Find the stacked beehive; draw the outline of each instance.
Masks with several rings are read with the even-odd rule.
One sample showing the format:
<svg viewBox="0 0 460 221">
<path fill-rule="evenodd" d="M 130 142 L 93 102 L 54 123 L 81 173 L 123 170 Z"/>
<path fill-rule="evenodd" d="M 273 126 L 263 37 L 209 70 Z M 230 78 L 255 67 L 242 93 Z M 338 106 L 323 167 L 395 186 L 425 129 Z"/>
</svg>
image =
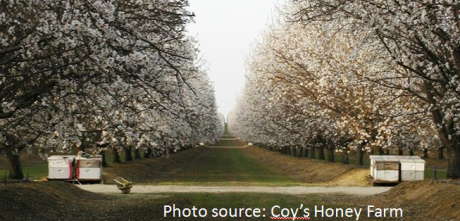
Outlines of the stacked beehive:
<svg viewBox="0 0 460 221">
<path fill-rule="evenodd" d="M 372 155 L 370 156 L 371 162 L 371 175 L 374 179 L 374 182 L 379 183 L 395 183 L 399 182 L 399 160 L 394 157 L 396 156 L 384 156 Z"/>
<path fill-rule="evenodd" d="M 370 174 L 374 179 L 374 183 L 397 183 L 401 181 L 409 181 L 424 180 L 424 173 L 425 161 L 417 156 L 408 156 L 378 155 L 371 155 L 370 158 L 371 163 L 370 168 Z"/>
<path fill-rule="evenodd" d="M 102 176 L 102 158 L 96 157 L 92 158 L 77 158 L 78 162 L 79 175 L 78 179 L 83 180 L 100 180 Z"/>
<path fill-rule="evenodd" d="M 48 174 L 47 178 L 51 180 L 56 179 L 71 179 L 72 177 L 72 162 L 76 156 L 72 155 L 59 155 L 57 156 L 50 156 L 48 159 L 48 165 L 49 163 L 48 170 Z"/>
<path fill-rule="evenodd" d="M 74 179 L 82 181 L 98 181 L 102 179 L 102 158 L 98 156 L 94 157 L 91 156 L 85 157 L 70 155 L 55 155 L 48 158 L 49 165 L 48 168 L 48 174 L 47 179 L 50 180 L 74 180 Z"/>
<path fill-rule="evenodd" d="M 425 161 L 421 159 L 417 156 L 405 156 L 407 157 L 403 157 L 400 159 L 401 165 L 401 181 L 409 181 L 424 180 L 424 175 Z"/>
</svg>

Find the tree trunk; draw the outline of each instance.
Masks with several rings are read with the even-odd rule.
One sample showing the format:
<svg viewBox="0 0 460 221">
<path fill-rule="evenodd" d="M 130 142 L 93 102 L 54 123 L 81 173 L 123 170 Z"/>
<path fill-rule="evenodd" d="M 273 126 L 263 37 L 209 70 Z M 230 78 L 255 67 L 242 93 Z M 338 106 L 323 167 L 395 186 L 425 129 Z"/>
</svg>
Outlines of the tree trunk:
<svg viewBox="0 0 460 221">
<path fill-rule="evenodd" d="M 77 153 L 79 151 L 85 152 L 85 146 L 83 146 L 83 142 L 79 145 Z"/>
<path fill-rule="evenodd" d="M 21 165 L 19 153 L 18 155 L 13 154 L 12 150 L 6 149 L 6 153 L 9 164 L 9 178 L 14 179 L 23 179 L 24 177 L 22 169 L 22 165 Z"/>
<path fill-rule="evenodd" d="M 144 152 L 144 158 L 148 159 L 149 158 L 151 157 L 152 152 L 151 148 L 147 148 L 147 150 L 148 151 Z"/>
<path fill-rule="evenodd" d="M 385 150 L 385 155 L 390 155 L 390 150 L 391 149 L 387 148 Z"/>
<path fill-rule="evenodd" d="M 321 160 L 325 160 L 324 147 L 325 146 L 320 146 L 319 148 L 318 146 L 319 156 L 320 161 Z"/>
<path fill-rule="evenodd" d="M 438 147 L 438 159 L 444 159 L 444 147 L 440 147 L 439 149 Z"/>
<path fill-rule="evenodd" d="M 295 147 L 291 146 L 289 147 L 291 155 L 291 156 L 296 157 L 296 151 Z"/>
<path fill-rule="evenodd" d="M 378 151 L 379 155 L 384 155 L 384 151 L 382 147 L 378 147 Z"/>
<path fill-rule="evenodd" d="M 104 151 L 100 151 L 100 153 L 102 157 L 102 165 L 103 167 L 107 167 L 108 165 L 106 159 L 106 152 Z"/>
<path fill-rule="evenodd" d="M 307 158 L 308 156 L 308 149 L 306 147 L 302 147 L 302 156 L 303 158 Z"/>
<path fill-rule="evenodd" d="M 456 179 L 460 178 L 460 146 L 459 142 L 455 142 L 458 140 L 458 136 L 457 138 L 453 140 L 453 144 L 454 144 L 452 148 L 447 148 L 447 154 L 448 158 L 447 159 L 448 163 L 447 174 L 447 178 L 450 179 Z"/>
<path fill-rule="evenodd" d="M 398 148 L 398 154 L 399 156 L 403 156 L 403 148 L 399 147 Z"/>
<path fill-rule="evenodd" d="M 171 148 L 169 147 L 164 148 L 166 149 L 166 155 L 169 156 L 171 151 Z"/>
<path fill-rule="evenodd" d="M 425 148 L 423 150 L 422 158 L 428 158 L 428 150 L 429 149 Z"/>
<path fill-rule="evenodd" d="M 328 162 L 335 162 L 334 149 L 335 148 L 330 147 L 326 149 L 329 151 L 327 151 L 328 153 Z"/>
<path fill-rule="evenodd" d="M 114 159 L 113 158 L 113 163 L 121 163 L 120 154 L 119 154 L 117 149 L 113 149 Z"/>
<path fill-rule="evenodd" d="M 286 152 L 287 156 L 288 155 L 292 154 L 290 152 L 290 148 L 285 146 L 284 147 L 284 148 Z"/>
<path fill-rule="evenodd" d="M 349 159 L 348 150 L 343 150 L 341 155 L 342 161 L 342 163 L 347 164 L 349 164 Z"/>
<path fill-rule="evenodd" d="M 315 159 L 316 158 L 315 147 L 310 147 L 309 151 L 310 150 L 309 152 L 311 153 L 309 153 L 310 157 L 310 159 Z"/>
<path fill-rule="evenodd" d="M 414 150 L 413 149 L 409 149 L 409 156 L 414 156 Z"/>
<path fill-rule="evenodd" d="M 133 161 L 132 154 L 132 147 L 126 147 L 128 148 L 124 148 L 125 152 L 125 162 L 129 162 Z"/>
<path fill-rule="evenodd" d="M 363 146 L 365 145 L 359 144 L 357 148 L 357 154 L 358 152 L 357 156 L 358 160 L 358 165 L 364 165 L 364 155 Z"/>
<path fill-rule="evenodd" d="M 78 147 L 78 151 L 76 152 L 80 151 L 85 152 L 86 137 L 86 133 L 83 133 L 82 136 L 81 142 L 82 141 Z"/>
<path fill-rule="evenodd" d="M 456 179 L 460 178 L 460 137 L 456 134 L 455 125 L 456 121 L 450 122 L 444 122 L 444 115 L 441 111 L 441 108 L 436 108 L 432 108 L 432 116 L 434 124 L 442 125 L 442 127 L 438 127 L 438 135 L 440 139 L 447 151 L 448 160 L 447 177 L 449 179 Z M 435 107 L 437 106 L 437 101 L 435 98 L 433 90 L 434 87 L 431 82 L 425 81 L 424 80 L 426 97 L 429 104 L 431 104 Z"/>
<path fill-rule="evenodd" d="M 137 148 L 134 150 L 135 156 L 136 161 L 137 159 L 141 159 L 141 157 L 140 150 Z"/>
<path fill-rule="evenodd" d="M 302 148 L 300 147 L 296 147 L 296 157 L 302 157 Z"/>
</svg>

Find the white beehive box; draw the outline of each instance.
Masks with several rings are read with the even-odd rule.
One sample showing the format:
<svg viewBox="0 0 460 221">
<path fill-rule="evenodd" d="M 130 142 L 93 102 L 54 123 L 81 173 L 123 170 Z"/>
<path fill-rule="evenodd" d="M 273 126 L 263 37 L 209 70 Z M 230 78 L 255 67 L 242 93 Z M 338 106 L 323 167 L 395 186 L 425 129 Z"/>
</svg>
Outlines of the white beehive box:
<svg viewBox="0 0 460 221">
<path fill-rule="evenodd" d="M 392 182 L 407 181 L 424 180 L 424 175 L 425 161 L 417 156 L 393 156 L 395 155 L 387 156 L 371 155 L 370 158 L 371 162 L 370 171 L 370 175 L 374 178 L 374 182 L 378 183 L 381 182 Z"/>
<path fill-rule="evenodd" d="M 71 170 L 70 165 L 75 157 L 74 155 L 55 155 L 57 156 L 52 156 L 48 157 L 48 179 L 67 179 L 71 178 Z"/>
<path fill-rule="evenodd" d="M 424 180 L 424 176 L 425 162 L 424 160 L 417 156 L 412 156 L 412 157 L 400 159 L 401 167 L 401 180 L 404 181 L 409 181 Z"/>
<path fill-rule="evenodd" d="M 374 173 L 374 181 L 377 182 L 388 183 L 399 182 L 399 171 L 397 170 L 375 170 Z"/>
<path fill-rule="evenodd" d="M 387 164 L 386 168 L 384 162 L 397 162 L 397 160 L 395 160 L 395 156 L 387 155 L 371 155 L 370 158 L 370 175 L 375 178 L 377 175 L 376 176 L 376 171 L 383 170 L 400 170 L 394 166 L 397 166 L 394 164 L 390 164 L 390 168 L 387 167 L 389 167 Z M 377 165 L 378 163 L 378 167 Z"/>
<path fill-rule="evenodd" d="M 373 165 L 372 167 L 373 171 L 371 173 L 374 179 L 374 182 L 387 183 L 399 182 L 399 162 L 392 159 L 385 159 L 381 158 L 379 159 L 373 159 Z M 393 161 L 388 161 L 391 160 Z"/>
<path fill-rule="evenodd" d="M 404 181 L 411 181 L 424 180 L 424 171 L 401 171 L 401 180 Z"/>
<path fill-rule="evenodd" d="M 401 170 L 404 171 L 424 171 L 425 165 L 425 161 L 417 157 L 418 158 L 400 159 L 401 165 Z"/>
<path fill-rule="evenodd" d="M 78 168 L 79 172 L 77 173 L 79 174 L 78 179 L 81 180 L 101 180 L 102 176 L 102 158 L 79 158 L 78 161 Z"/>
</svg>

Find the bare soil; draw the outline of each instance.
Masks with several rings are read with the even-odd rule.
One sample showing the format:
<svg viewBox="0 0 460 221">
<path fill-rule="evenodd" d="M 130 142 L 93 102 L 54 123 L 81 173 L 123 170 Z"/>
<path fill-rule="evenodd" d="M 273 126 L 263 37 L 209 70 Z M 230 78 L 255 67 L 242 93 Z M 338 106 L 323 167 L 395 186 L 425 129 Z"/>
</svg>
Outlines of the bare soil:
<svg viewBox="0 0 460 221">
<path fill-rule="evenodd" d="M 405 215 L 413 217 L 421 217 L 417 220 L 460 220 L 460 181 L 445 180 L 447 181 L 432 181 L 406 182 L 401 184 L 385 193 L 378 195 L 375 199 L 376 205 L 389 207 L 388 206 L 405 208 Z"/>
<path fill-rule="evenodd" d="M 122 197 L 122 195 L 102 195 L 84 191 L 71 184 L 63 182 L 38 182 L 36 183 L 17 183 L 0 184 L 0 220 L 87 220 L 152 220 L 152 217 L 159 216 L 162 210 L 162 203 L 168 202 L 157 202 L 164 196 L 158 195 L 148 195 L 140 197 L 139 195 L 133 195 L 129 197 Z"/>
<path fill-rule="evenodd" d="M 0 184 L 0 220 L 131 220 L 163 220 L 163 205 L 175 205 L 182 208 L 201 204 L 209 199 L 217 202 L 221 199 L 234 201 L 236 196 L 244 203 L 244 195 L 229 195 L 224 193 L 214 194 L 186 195 L 162 194 L 97 194 L 84 191 L 68 183 L 58 182 L 40 182 L 38 183 Z M 383 194 L 365 197 L 330 194 L 296 195 L 292 197 L 275 194 L 246 195 L 258 200 L 245 203 L 254 206 L 267 200 L 271 206 L 276 204 L 283 199 L 289 198 L 292 208 L 300 203 L 308 203 L 312 205 L 318 205 L 325 204 L 332 208 L 345 206 L 352 207 L 365 208 L 369 205 L 382 208 L 403 208 L 405 217 L 397 220 L 460 220 L 460 185 L 452 181 L 437 182 L 428 181 L 404 183 Z M 363 217 L 359 220 L 381 220 L 381 219 Z M 176 217 L 168 220 L 181 220 Z M 333 220 L 351 220 L 349 219 L 329 219 Z M 246 219 L 231 219 L 235 220 L 248 220 Z"/>
</svg>

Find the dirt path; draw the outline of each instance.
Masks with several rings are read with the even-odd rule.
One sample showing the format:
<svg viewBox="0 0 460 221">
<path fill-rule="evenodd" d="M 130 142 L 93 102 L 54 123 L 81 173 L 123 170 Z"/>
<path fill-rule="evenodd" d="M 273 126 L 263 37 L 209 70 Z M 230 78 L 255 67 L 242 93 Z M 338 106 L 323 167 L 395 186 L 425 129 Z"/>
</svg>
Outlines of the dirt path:
<svg viewBox="0 0 460 221">
<path fill-rule="evenodd" d="M 282 194 L 292 194 L 296 195 L 309 194 L 335 194 L 358 195 L 362 196 L 379 194 L 387 191 L 391 189 L 391 187 L 302 187 L 298 186 L 292 187 L 267 187 L 259 186 L 237 187 L 207 186 L 189 186 L 167 185 L 137 185 L 132 188 L 131 193 L 206 193 L 259 193 Z M 76 186 L 84 190 L 97 193 L 112 194 L 119 194 L 120 192 L 115 185 L 78 185 Z"/>
</svg>

